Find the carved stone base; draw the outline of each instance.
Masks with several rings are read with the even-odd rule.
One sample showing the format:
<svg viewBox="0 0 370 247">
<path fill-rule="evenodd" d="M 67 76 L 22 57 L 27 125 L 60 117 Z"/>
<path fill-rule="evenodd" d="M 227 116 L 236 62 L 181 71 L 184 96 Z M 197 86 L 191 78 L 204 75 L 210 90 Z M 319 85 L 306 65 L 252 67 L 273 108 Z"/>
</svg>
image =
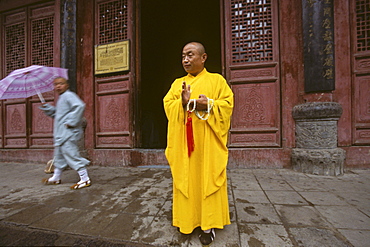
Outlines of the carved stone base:
<svg viewBox="0 0 370 247">
<path fill-rule="evenodd" d="M 319 175 L 336 176 L 343 175 L 344 171 L 345 150 L 338 148 L 334 148 L 332 149 L 293 149 L 292 154 L 292 162 L 293 170 L 301 172 L 310 174 Z"/>
</svg>

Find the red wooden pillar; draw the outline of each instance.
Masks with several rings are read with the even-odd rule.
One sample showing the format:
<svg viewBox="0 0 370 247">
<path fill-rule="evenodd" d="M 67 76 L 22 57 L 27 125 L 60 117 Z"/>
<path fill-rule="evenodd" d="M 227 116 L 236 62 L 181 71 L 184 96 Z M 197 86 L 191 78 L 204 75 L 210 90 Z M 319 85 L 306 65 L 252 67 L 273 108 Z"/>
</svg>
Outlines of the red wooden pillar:
<svg viewBox="0 0 370 247">
<path fill-rule="evenodd" d="M 94 97 L 93 72 L 93 59 L 94 61 L 93 50 L 94 45 L 93 41 L 94 33 L 94 8 L 85 6 L 91 6 L 91 0 L 77 0 L 77 47 L 76 51 L 77 55 L 77 65 L 76 63 L 77 71 L 77 90 L 81 99 L 85 102 L 86 106 L 84 115 L 86 119 L 87 123 L 85 131 L 85 150 L 91 150 L 95 148 L 94 139 L 94 106 L 95 108 Z"/>
</svg>

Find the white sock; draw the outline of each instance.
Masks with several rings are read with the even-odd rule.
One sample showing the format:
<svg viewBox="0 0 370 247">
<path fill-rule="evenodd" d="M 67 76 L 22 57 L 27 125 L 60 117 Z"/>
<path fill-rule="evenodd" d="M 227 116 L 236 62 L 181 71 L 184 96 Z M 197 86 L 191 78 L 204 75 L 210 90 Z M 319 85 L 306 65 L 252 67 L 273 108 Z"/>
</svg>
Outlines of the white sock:
<svg viewBox="0 0 370 247">
<path fill-rule="evenodd" d="M 204 233 L 210 233 L 211 231 L 211 229 L 207 230 L 204 230 Z"/>
<path fill-rule="evenodd" d="M 60 180 L 61 176 L 63 170 L 59 169 L 60 168 L 55 168 L 54 171 L 53 176 L 47 180 L 52 181 L 56 181 Z"/>
<path fill-rule="evenodd" d="M 81 182 L 85 182 L 91 179 L 89 178 L 88 173 L 86 168 L 81 168 L 83 169 L 78 170 L 78 173 L 80 177 Z"/>
</svg>

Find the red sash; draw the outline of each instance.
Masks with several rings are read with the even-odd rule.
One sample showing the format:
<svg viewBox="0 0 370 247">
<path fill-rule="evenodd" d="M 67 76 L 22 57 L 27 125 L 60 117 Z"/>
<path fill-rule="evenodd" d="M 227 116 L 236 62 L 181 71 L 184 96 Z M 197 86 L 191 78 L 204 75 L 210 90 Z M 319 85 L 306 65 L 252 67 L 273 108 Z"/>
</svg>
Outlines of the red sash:
<svg viewBox="0 0 370 247">
<path fill-rule="evenodd" d="M 194 140 L 192 124 L 191 112 L 189 111 L 187 111 L 188 113 L 186 125 L 187 142 L 188 152 L 188 157 L 190 157 L 192 152 L 194 151 L 194 145 L 195 147 Z"/>
</svg>

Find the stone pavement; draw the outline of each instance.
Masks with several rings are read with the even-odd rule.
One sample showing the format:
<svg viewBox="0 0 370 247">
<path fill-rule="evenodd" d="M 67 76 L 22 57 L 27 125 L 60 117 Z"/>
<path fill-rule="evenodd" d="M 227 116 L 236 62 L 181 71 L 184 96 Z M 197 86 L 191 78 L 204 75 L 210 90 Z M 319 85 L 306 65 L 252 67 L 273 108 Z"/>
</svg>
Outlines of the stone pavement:
<svg viewBox="0 0 370 247">
<path fill-rule="evenodd" d="M 171 224 L 171 204 L 172 182 L 170 170 L 166 167 L 117 168 L 111 167 L 89 166 L 89 172 L 93 183 L 91 187 L 75 191 L 68 188 L 78 180 L 77 173 L 71 170 L 64 171 L 61 184 L 56 186 L 43 186 L 40 181 L 45 176 L 43 164 L 2 163 L 0 165 L 0 246 L 7 246 L 134 246 L 200 246 L 197 229 L 190 235 L 182 235 Z M 351 170 L 341 177 L 331 177 L 308 175 L 285 169 L 233 169 L 228 171 L 229 181 L 229 203 L 232 224 L 221 230 L 216 230 L 216 238 L 211 247 L 262 246 L 280 247 L 285 246 L 336 246 L 354 246 L 361 247 L 370 246 L 370 170 Z"/>
</svg>

